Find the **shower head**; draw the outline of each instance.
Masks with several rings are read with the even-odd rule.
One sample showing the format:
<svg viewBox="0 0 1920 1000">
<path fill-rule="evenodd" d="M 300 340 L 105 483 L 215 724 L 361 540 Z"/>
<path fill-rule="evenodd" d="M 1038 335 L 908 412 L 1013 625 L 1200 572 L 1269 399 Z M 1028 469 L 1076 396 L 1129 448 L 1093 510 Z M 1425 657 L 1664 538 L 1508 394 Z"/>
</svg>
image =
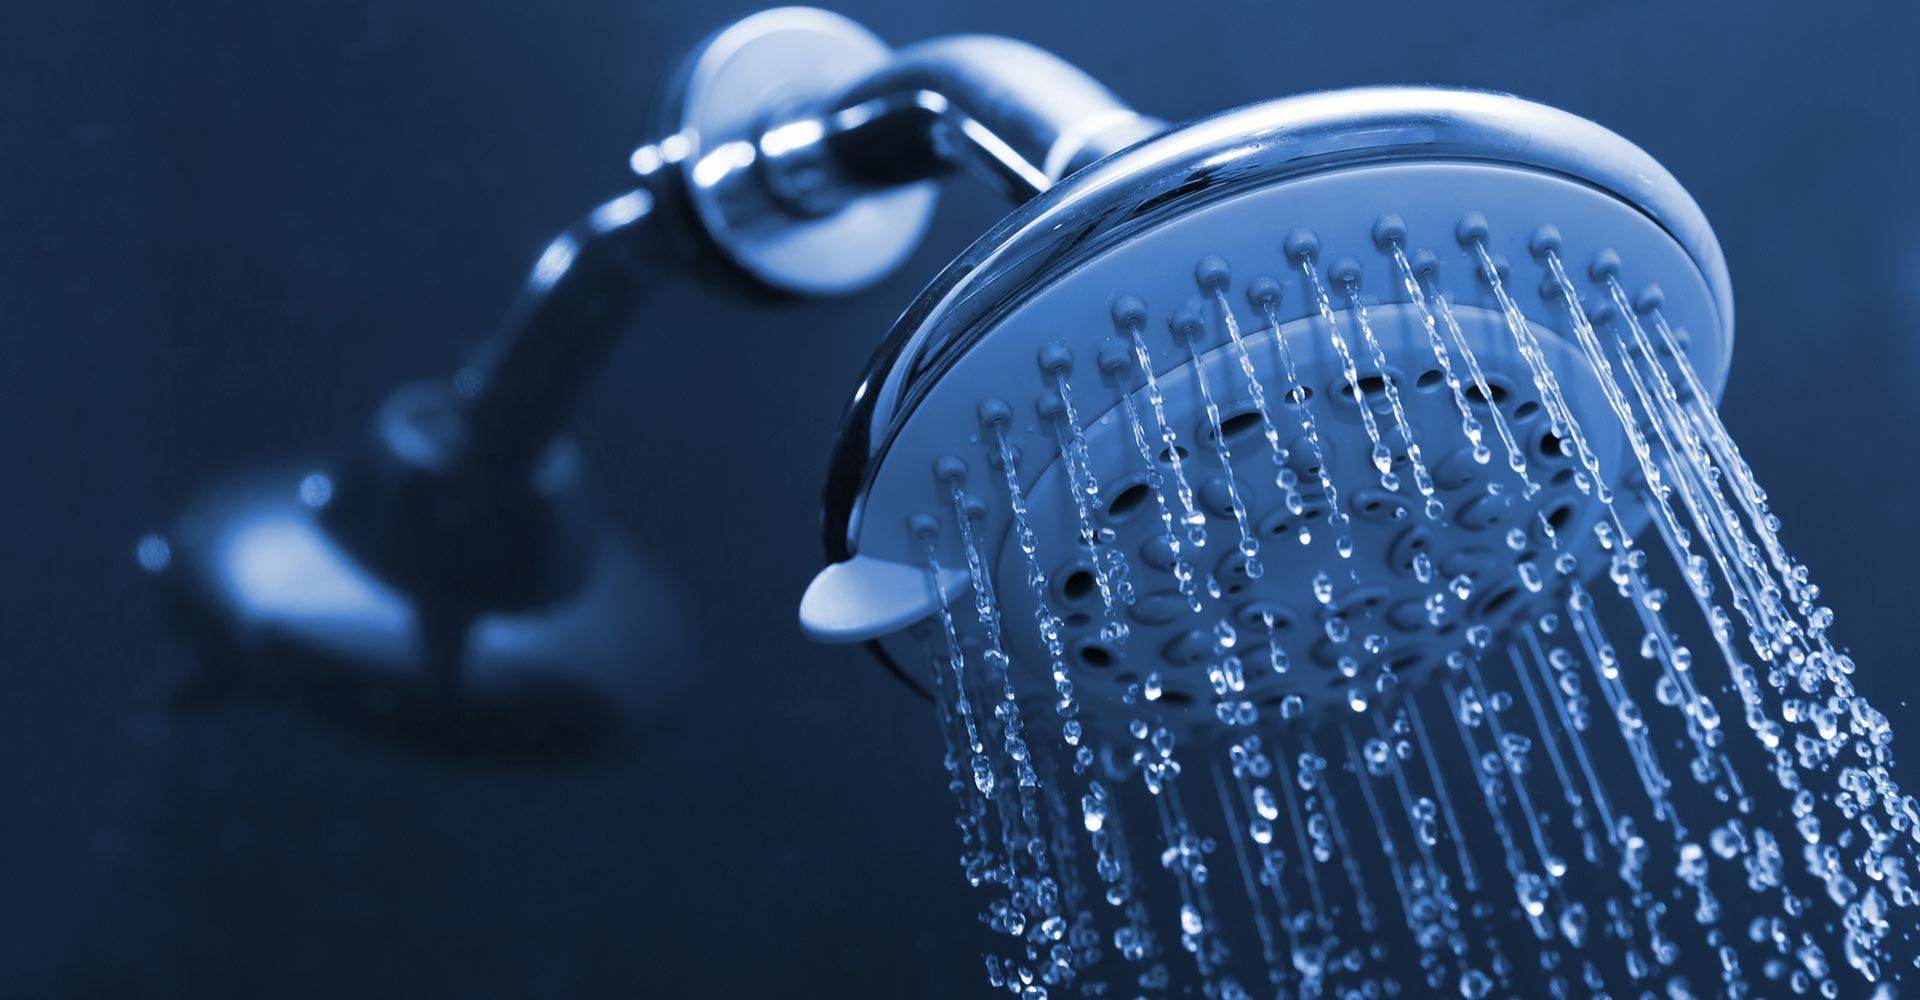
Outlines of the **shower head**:
<svg viewBox="0 0 1920 1000">
<path fill-rule="evenodd" d="M 1732 300 L 1721 252 L 1699 208 L 1657 162 L 1622 138 L 1581 118 L 1512 96 L 1428 87 L 1380 87 L 1307 95 L 1252 105 L 1164 132 L 1081 170 L 1022 206 L 951 265 L 904 315 L 860 384 L 834 453 L 824 524 L 830 561 L 802 600 L 802 626 L 821 641 L 875 640 L 895 662 L 924 661 L 926 643 L 941 644 L 941 603 L 985 586 L 1005 626 L 955 611 L 957 643 L 976 654 L 1003 645 L 1018 691 L 1050 703 L 1065 672 L 1085 725 L 1125 725 L 1151 677 L 1162 717 L 1179 727 L 1217 726 L 1221 707 L 1207 675 L 1229 654 L 1243 661 L 1245 684 L 1232 686 L 1233 712 L 1314 711 L 1379 696 L 1379 683 L 1416 682 L 1483 636 L 1540 609 L 1546 599 L 1513 565 L 1540 576 L 1597 570 L 1595 524 L 1633 532 L 1646 524 L 1645 510 L 1612 509 L 1599 498 L 1635 486 L 1638 466 L 1574 321 L 1602 323 L 1622 288 L 1627 309 L 1660 314 L 1709 393 L 1721 391 L 1732 343 Z"/>
<path fill-rule="evenodd" d="M 1797 736 L 1798 770 L 1769 711 L 1804 721 L 1796 699 L 1769 710 L 1743 650 L 1767 661 L 1776 691 L 1834 689 L 1825 718 L 1873 708 L 1846 700 L 1851 663 L 1823 635 L 1830 620 L 1716 412 L 1733 345 L 1732 291 L 1719 245 L 1696 203 L 1648 154 L 1591 121 L 1510 95 L 1431 87 L 1367 87 L 1266 101 L 1166 130 L 1112 100 L 1039 115 L 1021 110 L 1055 93 L 969 48 L 932 48 L 946 56 L 914 103 L 947 109 L 923 129 L 950 157 L 988 166 L 1024 202 L 941 273 L 898 322 L 855 390 L 831 458 L 823 523 L 828 560 L 800 600 L 802 629 L 821 642 L 863 642 L 934 701 L 968 882 L 988 891 L 988 982 L 1028 997 L 1088 979 L 1087 993 L 1201 983 L 1208 996 L 1243 996 L 1256 975 L 1284 995 L 1395 995 L 1402 969 L 1434 990 L 1478 998 L 1520 979 L 1500 937 L 1469 941 L 1464 918 L 1523 922 L 1555 995 L 1602 912 L 1635 983 L 1647 978 L 1611 879 L 1617 876 L 1660 940 L 1642 830 L 1589 757 L 1586 734 L 1617 726 L 1652 821 L 1671 825 L 1675 881 L 1698 890 L 1702 925 L 1716 913 L 1661 755 L 1692 748 L 1685 772 L 1744 817 L 1754 801 L 1726 754 L 1723 715 L 1697 681 L 1638 537 L 1651 523 L 1704 616 L 1782 788 L 1795 789 L 1843 739 L 1832 724 Z M 1660 735 L 1630 689 L 1593 595 L 1638 624 L 1654 700 L 1674 710 Z M 1397 901 L 1421 972 L 1394 956 L 1379 900 Z M 1563 793 L 1543 808 L 1524 783 L 1538 745 Z M 1738 819 L 1712 832 L 1719 859 L 1746 853 Z M 1749 874 L 1779 851 L 1757 832 Z M 1848 934 L 1854 955 L 1877 949 L 1878 932 Z M 1458 821 L 1483 803 L 1491 837 Z M 1581 958 L 1584 982 L 1598 991 L 1609 977 Z M 1580 844 L 1579 876 L 1553 845 Z M 1715 569 L 1740 620 L 1717 603 Z M 1442 819 L 1456 859 L 1438 857 Z"/>
<path fill-rule="evenodd" d="M 1833 619 L 1716 410 L 1732 351 L 1733 299 L 1721 249 L 1697 205 L 1653 158 L 1598 124 L 1514 96 L 1432 87 L 1372 87 L 1272 100 L 1165 130 L 1091 88 L 1044 86 L 974 44 L 925 49 L 855 90 L 868 98 L 905 88 L 939 114 L 920 131 L 1029 199 L 942 272 L 899 321 L 856 390 L 832 457 L 824 522 L 828 561 L 801 598 L 801 626 L 823 642 L 867 641 L 933 698 L 969 883 L 989 890 L 987 980 L 1022 996 L 1163 990 L 1221 996 L 1396 995 L 1413 976 L 1433 995 L 1566 995 L 1574 970 L 1591 991 L 1645 992 L 1680 959 L 1663 899 L 1696 899 L 1689 955 L 1732 996 L 1748 990 L 1716 891 L 1755 893 L 1753 929 L 1824 919 L 1853 969 L 1875 982 L 1895 957 L 1882 897 L 1846 872 L 1889 883 L 1900 906 L 1920 903 L 1906 879 L 1920 804 L 1893 781 L 1889 723 L 1852 685 L 1853 661 L 1827 634 Z M 1788 792 L 1809 884 L 1789 890 L 1763 801 L 1774 783 Z M 1696 606 L 1727 675 L 1704 678 L 1669 605 Z M 1632 670 L 1610 637 L 1622 624 L 1640 640 Z M 1752 761 L 1730 752 L 1733 718 L 1752 731 Z M 1615 730 L 1627 774 L 1590 748 Z M 1601 952 L 1623 950 L 1625 977 L 1602 970 Z M 1501 918 L 1527 931 L 1470 939 Z M 1845 910 L 1806 919 L 1808 897 Z M 1629 914 L 1643 914 L 1650 967 Z M 1741 777 L 1757 760 L 1777 782 Z M 1692 996 L 1676 969 L 1666 991 Z"/>
</svg>

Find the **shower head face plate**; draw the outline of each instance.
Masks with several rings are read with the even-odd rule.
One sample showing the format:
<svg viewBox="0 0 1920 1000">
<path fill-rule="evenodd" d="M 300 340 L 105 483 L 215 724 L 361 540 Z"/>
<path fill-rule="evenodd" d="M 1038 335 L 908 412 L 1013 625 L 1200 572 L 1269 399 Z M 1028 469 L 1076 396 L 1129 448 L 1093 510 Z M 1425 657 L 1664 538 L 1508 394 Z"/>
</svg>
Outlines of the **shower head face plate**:
<svg viewBox="0 0 1920 1000">
<path fill-rule="evenodd" d="M 1455 313 L 1540 490 L 1524 498 L 1496 440 L 1488 463 L 1477 463 L 1416 309 L 1407 305 L 1369 306 L 1369 324 L 1389 363 L 1361 371 L 1363 395 L 1393 454 L 1399 491 L 1384 490 L 1348 380 L 1318 317 L 1282 323 L 1299 382 L 1288 381 L 1271 329 L 1241 334 L 1258 379 L 1285 392 L 1267 399 L 1303 509 L 1291 511 L 1234 347 L 1219 344 L 1203 355 L 1204 374 L 1222 412 L 1231 469 L 1221 463 L 1198 390 L 1201 369 L 1188 362 L 1159 378 L 1169 423 L 1181 437 L 1183 471 L 1206 518 L 1207 545 L 1179 551 L 1195 572 L 1203 611 L 1194 614 L 1170 569 L 1173 554 L 1124 410 L 1116 406 L 1095 420 L 1084 434 L 1101 505 L 1095 520 L 1129 564 L 1135 600 L 1123 613 L 1130 632 L 1123 643 L 1105 640 L 1096 565 L 1078 539 L 1071 484 L 1063 462 L 1054 459 L 1026 492 L 1048 579 L 1047 610 L 1059 617 L 1084 724 L 1123 724 L 1139 714 L 1128 699 L 1155 673 L 1161 723 L 1204 727 L 1216 718 L 1209 671 L 1230 653 L 1239 656 L 1245 687 L 1233 695 L 1274 713 L 1291 694 L 1309 711 L 1378 698 L 1381 667 L 1390 667 L 1395 683 L 1419 684 L 1455 650 L 1470 654 L 1467 629 L 1478 624 L 1500 634 L 1520 616 L 1540 613 L 1543 598 L 1515 578 L 1519 561 L 1550 579 L 1557 554 L 1570 551 L 1585 566 L 1599 566 L 1592 528 L 1603 511 L 1568 485 L 1579 465 L 1550 430 L 1545 410 L 1499 314 L 1463 305 Z M 991 559 L 1018 691 L 1050 694 L 1049 661 L 1032 623 L 1039 606 L 1014 538 L 1008 536 Z M 1393 380 L 1445 510 L 1429 518 L 1380 381 Z M 1249 575 L 1226 482 L 1230 474 L 1257 544 L 1258 576 Z M 1588 440 L 1605 468 L 1620 469 L 1626 443 L 1618 429 L 1604 424 Z M 1577 364 L 1577 349 L 1536 329 L 1550 362 L 1567 372 Z M 1315 409 L 1317 448 L 1300 427 L 1301 407 Z M 1336 527 L 1322 471 L 1348 521 Z M 1002 491 L 969 477 L 990 508 Z M 1483 424 L 1491 418 L 1476 388 L 1469 406 Z M 1513 496 L 1488 494 L 1488 484 L 1512 481 Z M 1149 412 L 1144 389 L 1134 390 L 1136 412 Z M 1042 425 L 1025 427 L 1023 437 L 1051 433 Z M 1171 462 L 1158 461 L 1164 482 Z"/>
<path fill-rule="evenodd" d="M 1549 577 L 1558 555 L 1573 554 L 1584 577 L 1604 567 L 1592 527 L 1610 514 L 1576 480 L 1582 464 L 1550 437 L 1546 403 L 1460 222 L 1472 214 L 1485 221 L 1484 244 L 1553 372 L 1606 483 L 1616 491 L 1638 480 L 1636 459 L 1593 374 L 1535 243 L 1544 225 L 1566 237 L 1558 251 L 1605 346 L 1613 343 L 1606 286 L 1589 266 L 1618 258 L 1618 277 L 1634 295 L 1651 285 L 1711 393 L 1723 384 L 1730 341 L 1715 248 L 1683 241 L 1638 203 L 1590 179 L 1449 146 L 1445 157 L 1383 157 L 1365 152 L 1207 200 L 1178 185 L 1154 207 L 1165 217 L 1085 253 L 1063 237 L 1050 248 L 1057 263 L 1002 300 L 981 304 L 993 277 L 979 274 L 1048 215 L 1039 205 L 976 246 L 913 312 L 888 362 L 861 390 L 875 396 L 866 483 L 847 512 L 849 558 L 824 572 L 803 603 L 802 620 L 818 638 L 874 639 L 916 676 L 931 647 L 945 655 L 921 531 L 937 524 L 933 547 L 964 651 L 973 659 L 988 642 L 974 615 L 967 558 L 951 495 L 956 467 L 996 602 L 1015 689 L 1037 701 L 1053 701 L 1050 654 L 1035 623 L 1041 600 L 1062 625 L 1063 661 L 1088 727 L 1114 728 L 1139 715 L 1140 682 L 1154 673 L 1162 694 L 1153 714 L 1169 726 L 1214 726 L 1214 671 L 1227 655 L 1238 656 L 1247 682 L 1231 695 L 1270 710 L 1294 694 L 1311 710 L 1338 705 L 1389 667 L 1395 681 L 1417 683 L 1482 624 L 1496 631 L 1549 599 L 1515 582 L 1518 561 Z M 1123 295 L 1146 304 L 1139 333 L 1207 533 L 1205 548 L 1183 547 L 1205 610 L 1192 612 L 1171 571 L 1156 491 L 1179 517 L 1171 468 L 1139 370 L 1111 310 Z M 1127 565 L 1134 602 L 1108 614 L 1082 534 L 1056 422 L 1056 365 L 1063 356 L 1093 487 L 1093 526 Z M 1425 323 L 1442 294 L 1494 397 L 1469 399 L 1491 460 L 1477 463 Z M 1288 236 L 1304 228 L 1318 246 L 1311 256 L 1400 488 L 1384 489 L 1341 355 Z M 994 428 L 980 422 L 983 401 L 1000 400 L 1046 586 L 1036 591 L 1012 515 Z M 1293 514 L 1222 307 L 1231 312 L 1303 505 Z M 1382 380 L 1392 380 L 1443 511 L 1431 518 Z M 1374 223 L 1389 212 L 1404 224 L 1397 245 L 1422 264 L 1418 303 Z M 1497 406 L 1539 491 L 1525 497 L 1488 409 Z M 1235 514 L 1206 413 L 1206 394 L 1217 403 L 1241 515 Z M 1151 463 L 1137 445 L 1122 393 L 1143 420 L 1163 489 L 1142 491 Z M 1215 257 L 1229 266 L 1225 287 L 1196 281 L 1196 265 Z M 1454 335 L 1440 324 L 1457 377 L 1478 398 Z M 934 336 L 938 319 L 971 309 L 979 315 L 966 330 Z M 1244 572 L 1240 522 L 1258 546 L 1259 577 Z M 1373 362 L 1349 295 L 1355 295 L 1386 364 Z M 1176 314 L 1201 319 L 1192 347 L 1168 328 Z M 1204 122 L 1114 158 L 1122 161 L 1210 126 Z M 1114 160 L 1068 183 L 1114 183 Z M 1281 291 L 1277 304 L 1248 300 L 1254 283 Z M 1129 626 L 1124 643 L 1101 636 L 1113 616 Z M 1645 525 L 1645 512 L 1618 507 L 1629 531 Z M 1319 458 L 1306 440 L 1304 411 L 1316 418 Z M 1290 376 L 1276 344 L 1276 324 L 1296 369 Z M 1207 161 L 1188 157 L 1187 176 L 1208 176 Z M 1337 488 L 1337 509 L 1321 485 L 1321 470 Z M 1555 549 L 1539 523 L 1557 526 Z"/>
</svg>

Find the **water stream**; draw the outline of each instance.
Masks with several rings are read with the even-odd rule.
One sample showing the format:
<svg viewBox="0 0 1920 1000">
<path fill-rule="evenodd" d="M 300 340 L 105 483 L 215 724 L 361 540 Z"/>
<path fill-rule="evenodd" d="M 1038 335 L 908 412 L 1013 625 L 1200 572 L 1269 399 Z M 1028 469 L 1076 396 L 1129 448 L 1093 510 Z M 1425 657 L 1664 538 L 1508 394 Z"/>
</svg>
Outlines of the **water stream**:
<svg viewBox="0 0 1920 1000">
<path fill-rule="evenodd" d="M 1556 246 L 1540 253 L 1552 294 L 1540 322 L 1520 311 L 1505 264 L 1477 239 L 1467 248 L 1510 356 L 1471 335 L 1432 266 L 1396 242 L 1383 246 L 1410 311 L 1412 350 L 1380 337 L 1355 278 L 1339 280 L 1340 310 L 1311 254 L 1296 257 L 1318 337 L 1334 351 L 1379 487 L 1398 493 L 1404 463 L 1429 525 L 1445 533 L 1471 500 L 1502 511 L 1487 567 L 1466 571 L 1423 549 L 1394 568 L 1422 587 L 1401 618 L 1447 639 L 1432 683 L 1398 685 L 1388 661 L 1402 645 L 1358 605 L 1377 581 L 1362 574 L 1342 493 L 1379 496 L 1367 484 L 1337 483 L 1293 345 L 1273 335 L 1273 364 L 1232 311 L 1223 265 L 1205 300 L 1219 321 L 1175 323 L 1185 372 L 1158 371 L 1139 322 L 1124 323 L 1103 365 L 1119 397 L 1076 402 L 1063 370 L 1054 374 L 1053 454 L 1023 458 L 999 424 L 979 441 L 999 512 L 950 482 L 944 519 L 913 522 L 936 611 L 921 630 L 967 880 L 987 893 L 988 982 L 1026 1000 L 1071 996 L 1760 996 L 1887 997 L 1914 972 L 1920 805 L 1895 782 L 1891 722 L 1862 695 L 1810 570 L 1787 549 L 1782 525 L 1657 300 L 1635 302 L 1619 268 L 1596 274 L 1585 298 Z M 1289 548 L 1321 568 L 1292 600 L 1325 653 L 1310 667 L 1285 663 L 1278 603 L 1247 604 L 1197 567 L 1209 526 L 1194 484 L 1218 464 L 1224 505 L 1247 582 L 1263 579 L 1256 517 L 1234 479 L 1236 440 L 1264 452 L 1280 504 L 1307 545 L 1306 512 L 1323 512 L 1338 558 Z M 1050 574 L 1067 546 L 1085 554 L 1100 591 L 1100 639 L 1117 644 L 1141 613 L 1131 593 L 1170 585 L 1195 627 L 1180 659 L 1134 642 L 1120 705 L 1087 698 L 1081 688 L 1112 663 L 1078 661 Z M 1127 539 L 1164 555 L 1133 581 L 1103 507 L 1131 487 L 1152 498 Z M 1442 503 L 1419 437 L 1442 456 L 1463 445 L 1486 478 L 1463 499 Z M 1077 538 L 1047 539 L 1031 503 L 1037 475 L 1057 463 Z M 1091 455 L 1086 408 L 1114 411 L 1127 467 L 1103 470 Z M 1255 699 L 1242 631 L 1258 625 L 1286 695 Z M 1388 365 L 1438 374 L 1428 418 L 1420 423 Z M 1060 739 L 1030 742 L 1021 708 L 1038 695 L 1056 708 Z M 1543 411 L 1553 453 L 1530 463 L 1524 426 L 1518 402 Z M 1200 724 L 1172 714 L 1195 694 L 1182 678 L 1206 677 L 1216 700 Z M 1021 649 L 1038 650 L 1052 693 L 1016 689 Z M 1034 608 L 1032 629 L 1006 630 L 997 579 Z M 1239 377 L 1213 384 L 1201 340 L 1209 328 Z M 1278 287 L 1257 285 L 1249 297 L 1271 333 L 1281 328 Z M 1172 423 L 1190 409 L 1212 455 L 1193 459 Z M 982 524 L 1006 522 L 1010 565 L 996 572 Z M 1498 630 L 1474 616 L 1499 597 L 1525 609 Z M 1513 358 L 1503 377 L 1533 388 L 1512 402 L 1487 368 Z M 947 584 L 941 553 L 964 560 L 966 597 Z M 1300 674 L 1311 669 L 1344 698 L 1304 694 Z M 1220 404 L 1228 392 L 1247 401 L 1231 419 Z M 1394 426 L 1375 418 L 1374 385 Z"/>
</svg>

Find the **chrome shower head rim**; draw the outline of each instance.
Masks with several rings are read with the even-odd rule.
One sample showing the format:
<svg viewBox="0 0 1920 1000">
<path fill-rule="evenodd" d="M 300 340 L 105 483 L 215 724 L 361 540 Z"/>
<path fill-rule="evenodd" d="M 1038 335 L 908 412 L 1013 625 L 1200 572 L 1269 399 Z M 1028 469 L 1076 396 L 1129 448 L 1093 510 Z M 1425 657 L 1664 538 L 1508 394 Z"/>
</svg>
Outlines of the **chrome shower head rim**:
<svg viewBox="0 0 1920 1000">
<path fill-rule="evenodd" d="M 1426 86 L 1380 86 L 1314 93 L 1247 105 L 1173 129 L 1094 164 L 1013 212 L 944 270 L 897 322 L 856 389 L 831 461 L 822 528 L 830 560 L 841 560 L 855 553 L 862 498 L 898 430 L 948 362 L 1033 295 L 1099 253 L 1174 217 L 1240 193 L 1326 171 L 1396 161 L 1480 162 L 1541 171 L 1589 186 L 1638 210 L 1678 244 L 1699 271 L 1711 294 L 1720 348 L 1709 391 L 1721 393 L 1733 340 L 1733 300 L 1724 255 L 1701 209 L 1674 177 L 1639 147 L 1597 123 L 1545 105 L 1502 93 Z"/>
</svg>

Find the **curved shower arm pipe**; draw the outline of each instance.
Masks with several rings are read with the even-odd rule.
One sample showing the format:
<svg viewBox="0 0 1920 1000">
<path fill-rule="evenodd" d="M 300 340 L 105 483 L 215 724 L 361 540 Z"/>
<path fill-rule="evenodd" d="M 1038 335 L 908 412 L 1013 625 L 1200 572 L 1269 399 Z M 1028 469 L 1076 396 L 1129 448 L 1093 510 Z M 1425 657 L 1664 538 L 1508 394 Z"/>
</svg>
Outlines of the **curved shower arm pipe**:
<svg viewBox="0 0 1920 1000">
<path fill-rule="evenodd" d="M 775 125 L 761 143 L 762 151 L 791 131 L 820 135 L 821 152 L 846 182 L 891 185 L 927 178 L 955 166 L 975 168 L 1019 202 L 1046 190 L 1065 175 L 1164 129 L 1164 123 L 1139 113 L 1083 71 L 1047 51 L 1021 41 L 993 36 L 959 36 L 921 43 L 901 50 L 890 65 L 859 82 L 834 102 Z M 806 161 L 792 152 L 764 159 L 769 185 L 797 187 L 790 164 Z"/>
<path fill-rule="evenodd" d="M 655 217 L 661 201 L 692 199 L 697 211 L 680 213 L 726 256 L 733 256 L 735 236 L 765 237 L 843 211 L 858 200 L 964 169 L 982 174 L 1021 202 L 1083 166 L 1156 133 L 1165 124 L 1137 112 L 1084 72 L 1036 46 L 996 36 L 961 36 L 914 45 L 837 96 L 809 107 L 753 109 L 747 116 L 759 124 L 748 138 L 715 143 L 686 129 L 641 148 L 629 159 L 646 186 L 608 202 L 552 242 L 535 265 L 514 321 L 455 376 L 472 441 L 509 467 L 533 458 L 563 424 L 569 404 L 589 380 L 639 301 L 642 282 L 673 256 Z M 698 209 L 719 205 L 718 216 Z"/>
<path fill-rule="evenodd" d="M 1083 166 L 1161 130 L 1163 123 L 1141 115 L 1079 69 L 1038 47 L 998 36 L 962 36 L 913 45 L 832 99 L 797 108 L 775 106 L 734 112 L 760 124 L 749 139 L 703 145 L 685 129 L 642 148 L 630 158 L 645 186 L 611 199 L 551 241 L 533 265 L 522 296 L 504 327 L 453 375 L 456 422 L 427 431 L 415 412 L 405 421 L 382 421 L 385 443 L 416 465 L 447 473 L 455 466 L 487 476 L 520 474 L 564 427 L 570 409 L 635 313 L 648 281 L 675 261 L 675 244 L 691 234 L 729 254 L 731 233 L 792 227 L 842 211 L 859 199 L 966 168 L 984 175 L 1016 200 L 1025 200 Z M 680 227 L 661 220 L 662 201 L 692 197 L 726 205 L 726 227 L 701 226 L 711 216 L 679 212 Z"/>
</svg>

